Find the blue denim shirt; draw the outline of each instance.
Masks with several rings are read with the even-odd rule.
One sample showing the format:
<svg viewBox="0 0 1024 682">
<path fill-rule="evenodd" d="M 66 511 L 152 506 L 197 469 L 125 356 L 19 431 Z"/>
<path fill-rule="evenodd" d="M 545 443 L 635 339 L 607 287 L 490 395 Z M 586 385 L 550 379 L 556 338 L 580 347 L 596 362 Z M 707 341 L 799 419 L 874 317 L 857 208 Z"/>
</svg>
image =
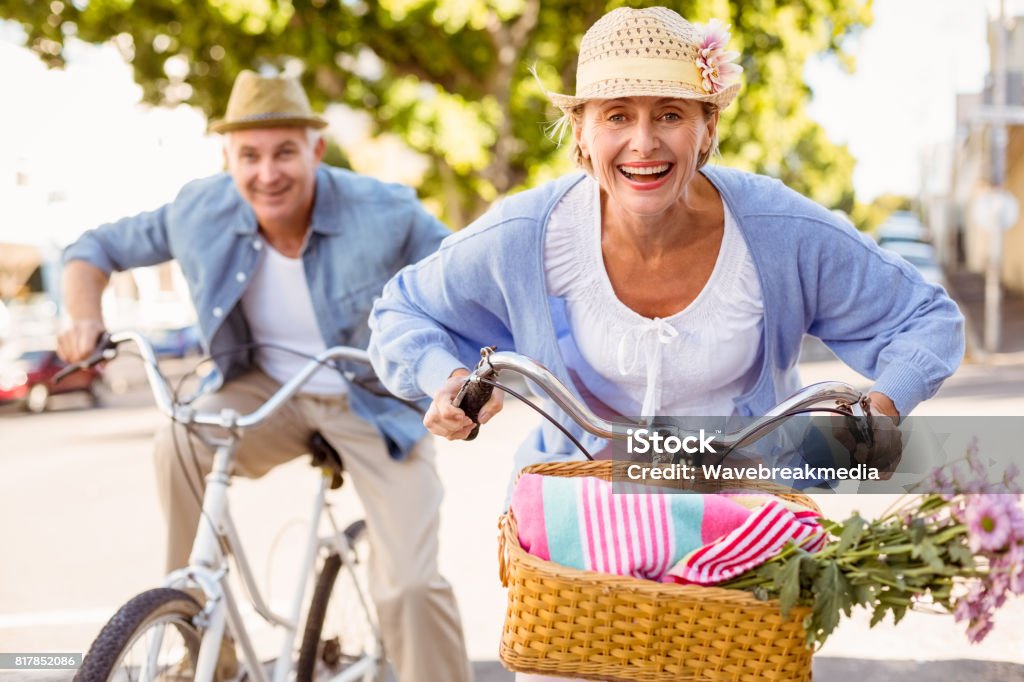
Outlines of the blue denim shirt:
<svg viewBox="0 0 1024 682">
<path fill-rule="evenodd" d="M 65 250 L 64 261 L 85 260 L 108 273 L 177 259 L 186 279 L 197 311 L 201 333 L 223 379 L 234 378 L 252 366 L 251 334 L 239 303 L 259 261 L 262 246 L 255 214 L 238 192 L 230 176 L 224 173 L 186 184 L 174 201 L 160 208 L 90 230 Z M 314 308 L 325 344 L 366 348 L 369 338 L 368 315 L 384 284 L 401 268 L 433 252 L 450 230 L 423 209 L 413 190 L 321 164 L 316 173 L 316 189 L 308 242 L 302 256 Z M 350 395 L 353 411 L 379 428 L 394 458 L 403 457 L 425 433 L 418 413 L 393 399 L 375 395 L 353 384 Z M 368 373 L 368 368 L 352 366 L 357 375 Z"/>
</svg>

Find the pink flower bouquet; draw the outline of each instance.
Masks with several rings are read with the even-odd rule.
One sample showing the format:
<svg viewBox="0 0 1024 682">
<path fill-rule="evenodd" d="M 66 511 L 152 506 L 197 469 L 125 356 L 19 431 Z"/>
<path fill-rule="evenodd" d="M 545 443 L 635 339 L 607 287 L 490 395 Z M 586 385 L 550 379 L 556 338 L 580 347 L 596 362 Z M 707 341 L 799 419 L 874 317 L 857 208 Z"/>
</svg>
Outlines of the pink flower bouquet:
<svg viewBox="0 0 1024 682">
<path fill-rule="evenodd" d="M 856 514 L 841 522 L 822 519 L 822 526 L 832 541 L 815 554 L 791 545 L 768 563 L 721 586 L 749 590 L 762 599 L 779 599 L 784 616 L 797 604 L 813 608 L 805 623 L 808 646 L 823 644 L 840 621 L 840 613 L 849 616 L 854 605 L 872 609 L 872 627 L 891 612 L 897 624 L 909 609 L 931 604 L 953 614 L 957 622 L 966 622 L 966 635 L 971 642 L 980 642 L 993 628 L 994 614 L 1011 594 L 1024 595 L 1024 511 L 1015 467 L 1009 467 L 1000 481 L 990 482 L 976 447 L 970 448 L 965 459 L 935 471 L 922 487 L 931 492 L 904 496 L 877 520 L 869 521 Z"/>
</svg>

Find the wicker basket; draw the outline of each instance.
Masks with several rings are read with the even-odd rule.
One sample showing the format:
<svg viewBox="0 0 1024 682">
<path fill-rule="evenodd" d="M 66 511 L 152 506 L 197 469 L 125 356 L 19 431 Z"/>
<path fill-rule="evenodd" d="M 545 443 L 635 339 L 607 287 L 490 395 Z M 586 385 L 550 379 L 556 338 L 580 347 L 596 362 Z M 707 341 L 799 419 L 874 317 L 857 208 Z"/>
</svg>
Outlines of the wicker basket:
<svg viewBox="0 0 1024 682">
<path fill-rule="evenodd" d="M 784 681 L 801 682 L 811 679 L 811 651 L 806 647 L 803 620 L 810 610 L 796 607 L 784 621 L 777 601 L 759 601 L 746 591 L 662 583 L 568 568 L 532 556 L 520 547 L 515 519 L 509 512 L 500 519 L 499 562 L 502 583 L 508 588 L 508 604 L 499 653 L 503 664 L 512 671 L 610 681 L 659 681 L 694 680 L 744 682 Z M 613 462 L 592 462 L 565 462 L 528 466 L 523 472 L 560 476 L 595 476 L 610 480 Z M 818 509 L 811 499 L 801 494 L 784 496 L 808 507 Z"/>
</svg>

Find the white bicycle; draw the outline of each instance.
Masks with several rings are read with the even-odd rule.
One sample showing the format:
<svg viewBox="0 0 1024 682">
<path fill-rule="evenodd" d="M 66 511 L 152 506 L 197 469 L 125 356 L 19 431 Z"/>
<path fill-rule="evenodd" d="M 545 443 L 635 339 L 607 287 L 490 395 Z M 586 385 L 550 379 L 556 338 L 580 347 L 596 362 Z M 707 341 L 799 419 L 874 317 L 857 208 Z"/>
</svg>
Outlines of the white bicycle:
<svg viewBox="0 0 1024 682">
<path fill-rule="evenodd" d="M 259 592 L 230 513 L 228 499 L 231 465 L 242 432 L 261 423 L 294 395 L 320 367 L 338 360 L 369 365 L 365 350 L 334 346 L 310 361 L 259 408 L 244 416 L 226 408 L 220 412 L 199 412 L 175 399 L 165 377 L 160 373 L 151 344 L 138 332 L 104 333 L 91 357 L 67 368 L 66 372 L 87 368 L 115 357 L 121 344 L 133 341 L 143 359 L 148 382 L 159 410 L 184 427 L 217 427 L 217 437 L 198 429 L 191 429 L 216 451 L 202 499 L 202 512 L 188 566 L 169 574 L 161 587 L 145 591 L 125 603 L 98 634 L 75 677 L 76 682 L 166 680 L 187 658 L 198 682 L 214 681 L 222 639 L 229 633 L 242 655 L 243 678 L 252 682 L 286 682 L 294 671 L 296 680 L 369 681 L 381 679 L 384 668 L 384 653 L 375 613 L 366 588 L 368 543 L 365 522 L 359 519 L 342 529 L 335 520 L 327 490 L 341 486 L 343 466 L 339 454 L 316 433 L 310 447 L 313 463 L 323 474 L 313 502 L 310 530 L 287 615 L 274 613 Z M 243 621 L 237 599 L 227 579 L 233 565 L 256 614 L 284 631 L 279 653 L 269 679 Z M 318 566 L 318 578 L 307 608 L 303 609 L 308 580 Z M 203 605 L 182 588 L 199 589 L 206 599 Z M 297 658 L 295 646 L 301 622 L 305 623 Z M 326 537 L 319 534 L 321 526 L 330 530 Z"/>
</svg>

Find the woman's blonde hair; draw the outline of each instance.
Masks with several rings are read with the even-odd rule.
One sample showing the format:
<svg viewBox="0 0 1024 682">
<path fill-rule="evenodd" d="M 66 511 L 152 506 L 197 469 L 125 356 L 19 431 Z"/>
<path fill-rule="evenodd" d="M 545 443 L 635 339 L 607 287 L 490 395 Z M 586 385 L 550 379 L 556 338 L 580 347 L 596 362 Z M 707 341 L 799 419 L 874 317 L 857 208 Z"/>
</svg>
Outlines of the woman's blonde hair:
<svg viewBox="0 0 1024 682">
<path fill-rule="evenodd" d="M 593 169 L 589 158 L 584 156 L 573 132 L 574 127 L 581 124 L 585 103 L 582 103 L 568 110 L 563 110 L 563 115 L 549 126 L 549 136 L 559 145 L 563 144 L 565 136 L 569 134 L 572 147 L 570 152 L 576 165 L 591 174 Z M 718 152 L 718 133 L 716 125 L 712 140 L 707 150 L 699 155 L 697 161 L 697 170 L 706 165 L 711 156 Z M 703 114 L 707 122 L 720 108 L 709 102 L 701 102 Z"/>
</svg>

